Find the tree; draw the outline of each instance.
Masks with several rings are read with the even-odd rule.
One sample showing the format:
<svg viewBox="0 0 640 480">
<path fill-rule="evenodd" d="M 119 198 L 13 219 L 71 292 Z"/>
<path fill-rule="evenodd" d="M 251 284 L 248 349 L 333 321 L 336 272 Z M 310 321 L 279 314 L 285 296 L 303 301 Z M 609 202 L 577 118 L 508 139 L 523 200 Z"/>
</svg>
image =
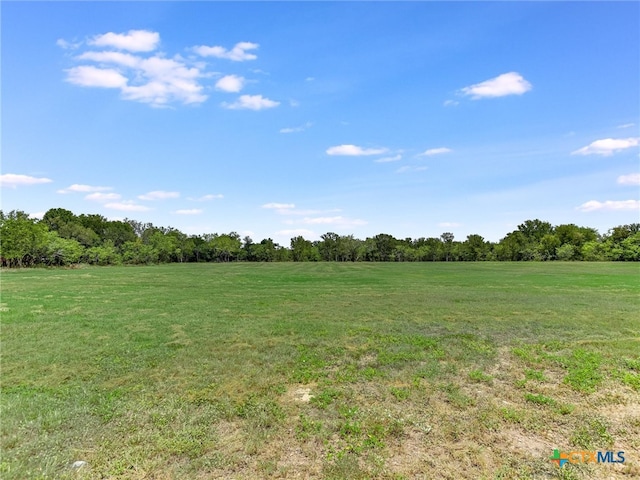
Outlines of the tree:
<svg viewBox="0 0 640 480">
<path fill-rule="evenodd" d="M 541 240 L 544 235 L 553 233 L 553 226 L 548 222 L 537 219 L 533 220 L 527 220 L 522 224 L 518 226 L 518 230 L 522 233 L 527 241 L 531 243 L 537 243 Z"/>
<path fill-rule="evenodd" d="M 40 256 L 45 252 L 45 248 L 47 241 L 47 228 L 45 224 L 30 218 L 27 213 L 17 210 L 13 210 L 6 215 L 0 210 L 0 256 L 8 266 L 15 266 L 19 267 L 32 265 L 38 261 Z"/>
<path fill-rule="evenodd" d="M 290 244 L 291 256 L 292 260 L 297 262 L 312 261 L 318 261 L 320 258 L 320 254 L 317 247 L 310 241 L 305 239 L 301 236 L 291 238 Z"/>
<path fill-rule="evenodd" d="M 489 245 L 482 236 L 475 234 L 467 235 L 467 239 L 463 243 L 463 259 L 471 261 L 485 260 L 487 254 L 489 250 Z"/>
<path fill-rule="evenodd" d="M 442 248 L 445 259 L 445 261 L 449 261 L 452 249 L 452 245 L 454 240 L 454 234 L 450 232 L 446 232 L 440 235 L 442 242 Z"/>
<path fill-rule="evenodd" d="M 60 237 L 56 231 L 46 232 L 46 243 L 44 257 L 47 264 L 60 266 L 67 265 L 79 262 L 84 253 L 84 248 L 79 242 L 73 239 L 65 239 Z"/>
<path fill-rule="evenodd" d="M 555 234 L 545 234 L 540 241 L 537 247 L 538 252 L 541 260 L 555 260 L 558 248 L 561 246 L 561 242 Z M 570 251 L 566 249 L 563 251 L 563 255 L 565 255 Z M 574 250 L 571 250 L 572 254 L 574 253 Z"/>
<path fill-rule="evenodd" d="M 321 240 L 318 244 L 318 249 L 321 256 L 322 260 L 327 261 L 338 261 L 339 257 L 339 251 L 340 237 L 337 233 L 329 232 L 321 235 Z"/>
</svg>

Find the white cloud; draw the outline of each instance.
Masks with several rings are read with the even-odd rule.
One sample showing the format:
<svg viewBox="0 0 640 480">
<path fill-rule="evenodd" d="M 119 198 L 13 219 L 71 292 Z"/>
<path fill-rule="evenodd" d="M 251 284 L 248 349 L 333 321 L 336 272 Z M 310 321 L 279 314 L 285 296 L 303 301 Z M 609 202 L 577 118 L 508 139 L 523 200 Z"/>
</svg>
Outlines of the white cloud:
<svg viewBox="0 0 640 480">
<path fill-rule="evenodd" d="M 203 202 L 204 201 L 209 201 L 211 200 L 224 198 L 224 194 L 208 194 L 197 198 L 189 197 L 188 200 L 195 201 Z"/>
<path fill-rule="evenodd" d="M 78 60 L 86 60 L 103 63 L 113 63 L 131 68 L 138 67 L 142 61 L 141 57 L 126 53 L 110 51 L 104 51 L 100 52 L 94 51 L 89 51 L 75 57 Z"/>
<path fill-rule="evenodd" d="M 304 125 L 296 127 L 289 127 L 280 129 L 279 133 L 285 133 L 283 134 L 291 133 L 295 133 L 304 131 L 308 128 L 309 128 L 313 125 L 310 121 L 304 124 Z"/>
<path fill-rule="evenodd" d="M 311 237 L 317 237 L 316 233 L 310 230 L 306 229 L 287 229 L 285 230 L 278 231 L 274 234 L 281 236 L 288 236 L 293 237 L 302 236 L 308 239 Z"/>
<path fill-rule="evenodd" d="M 428 167 L 424 166 L 404 166 L 395 171 L 397 172 L 395 173 L 400 173 L 400 174 L 404 173 L 415 172 L 424 171 L 428 169 Z"/>
<path fill-rule="evenodd" d="M 640 145 L 640 137 L 631 137 L 624 139 L 614 139 L 610 138 L 597 140 L 586 146 L 572 152 L 572 155 L 589 155 L 593 154 L 605 156 L 610 156 L 620 151 Z"/>
<path fill-rule="evenodd" d="M 100 66 L 82 65 L 67 70 L 67 81 L 74 84 L 87 87 L 119 88 L 123 99 L 146 103 L 156 107 L 162 107 L 173 101 L 189 104 L 204 102 L 209 96 L 202 94 L 203 86 L 199 83 L 200 78 L 211 76 L 201 71 L 207 66 L 199 62 L 189 65 L 183 57 L 165 58 L 159 54 L 146 58 L 128 53 L 109 51 L 89 51 L 76 56 L 74 60 L 96 62 Z"/>
<path fill-rule="evenodd" d="M 123 88 L 127 85 L 128 79 L 115 69 L 103 69 L 90 66 L 78 66 L 67 70 L 67 82 L 86 87 L 119 88 Z"/>
<path fill-rule="evenodd" d="M 95 192 L 97 193 L 92 193 L 84 197 L 87 200 L 102 202 L 112 201 L 121 199 L 121 195 L 114 193 L 105 193 Z"/>
<path fill-rule="evenodd" d="M 34 219 L 41 220 L 44 216 L 46 212 L 40 211 L 41 212 L 36 212 L 29 214 L 29 218 Z"/>
<path fill-rule="evenodd" d="M 0 175 L 0 186 L 5 187 L 15 188 L 19 186 L 27 186 L 40 184 L 51 183 L 53 180 L 43 177 L 35 177 L 26 175 L 18 174 L 12 174 L 9 173 Z"/>
<path fill-rule="evenodd" d="M 617 179 L 617 183 L 623 185 L 630 185 L 639 186 L 640 184 L 640 173 L 630 173 L 632 174 L 623 175 L 618 177 Z"/>
<path fill-rule="evenodd" d="M 581 204 L 577 209 L 584 212 L 601 211 L 637 210 L 640 210 L 640 200 L 630 200 L 614 201 L 608 200 L 603 202 L 592 200 Z"/>
<path fill-rule="evenodd" d="M 459 105 L 459 102 L 454 100 L 447 100 L 442 104 L 446 107 L 455 106 Z"/>
<path fill-rule="evenodd" d="M 179 209 L 181 210 L 177 210 L 173 213 L 177 214 L 182 215 L 197 215 L 203 213 L 203 209 Z"/>
<path fill-rule="evenodd" d="M 74 193 L 81 193 L 102 192 L 112 190 L 112 187 L 94 186 L 82 184 L 72 184 L 72 185 L 64 189 L 57 190 L 57 193 L 61 194 Z"/>
<path fill-rule="evenodd" d="M 513 95 L 521 95 L 531 90 L 532 85 L 517 72 L 509 72 L 477 84 L 462 88 L 459 92 L 463 95 L 468 96 L 475 100 L 483 98 L 492 98 Z"/>
<path fill-rule="evenodd" d="M 234 75 L 226 75 L 218 80 L 215 85 L 216 89 L 226 92 L 236 93 L 242 90 L 246 81 L 243 77 Z"/>
<path fill-rule="evenodd" d="M 225 102 L 222 103 L 222 106 L 228 109 L 242 109 L 259 110 L 276 107 L 281 103 L 276 101 L 265 98 L 261 95 L 242 95 L 236 102 L 229 104 Z"/>
<path fill-rule="evenodd" d="M 368 224 L 366 221 L 358 219 L 351 219 L 341 216 L 336 216 L 332 217 L 306 217 L 299 222 L 301 223 L 311 225 L 325 225 L 348 226 L 359 226 Z"/>
<path fill-rule="evenodd" d="M 148 52 L 156 49 L 160 41 L 160 37 L 158 33 L 144 30 L 131 30 L 125 34 L 118 34 L 111 32 L 102 35 L 98 35 L 89 40 L 87 44 L 103 47 L 111 47 L 122 50 L 126 50 L 136 52 Z"/>
<path fill-rule="evenodd" d="M 295 204 L 276 203 L 272 202 L 273 203 L 268 203 L 261 206 L 261 208 L 269 209 L 284 210 L 289 209 L 293 209 L 295 208 Z"/>
<path fill-rule="evenodd" d="M 142 205 L 136 204 L 133 202 L 127 201 L 129 202 L 124 202 L 108 203 L 103 206 L 106 208 L 122 211 L 133 212 L 140 212 L 149 211 L 150 209 L 149 207 Z"/>
<path fill-rule="evenodd" d="M 56 45 L 66 50 L 70 50 L 77 49 L 83 43 L 79 42 L 70 42 L 65 40 L 61 38 L 56 41 Z"/>
<path fill-rule="evenodd" d="M 138 198 L 142 200 L 152 201 L 176 198 L 179 198 L 180 196 L 179 192 L 161 191 L 152 191 L 140 196 L 139 194 Z"/>
<path fill-rule="evenodd" d="M 461 223 L 453 222 L 441 222 L 437 224 L 440 227 L 445 227 L 450 228 L 459 227 L 463 225 Z"/>
<path fill-rule="evenodd" d="M 375 160 L 376 163 L 386 163 L 398 161 L 402 159 L 402 156 L 400 154 L 393 156 L 389 157 L 385 157 L 381 158 Z"/>
<path fill-rule="evenodd" d="M 441 147 L 437 148 L 429 149 L 419 155 L 422 156 L 430 156 L 443 154 L 452 152 L 452 150 L 448 148 L 444 147 Z"/>
<path fill-rule="evenodd" d="M 348 144 L 344 144 L 342 145 L 334 146 L 327 149 L 326 152 L 328 155 L 337 156 L 365 156 L 383 154 L 389 150 L 385 148 L 363 148 L 359 146 Z"/>
<path fill-rule="evenodd" d="M 213 57 L 226 59 L 234 61 L 240 61 L 255 60 L 257 56 L 251 53 L 247 53 L 247 50 L 254 50 L 258 48 L 259 44 L 248 42 L 238 42 L 230 51 L 220 46 L 197 46 L 192 49 L 199 55 L 205 57 Z"/>
<path fill-rule="evenodd" d="M 630 128 L 635 126 L 635 123 L 626 123 L 628 124 L 623 124 L 616 127 L 620 129 Z"/>
</svg>

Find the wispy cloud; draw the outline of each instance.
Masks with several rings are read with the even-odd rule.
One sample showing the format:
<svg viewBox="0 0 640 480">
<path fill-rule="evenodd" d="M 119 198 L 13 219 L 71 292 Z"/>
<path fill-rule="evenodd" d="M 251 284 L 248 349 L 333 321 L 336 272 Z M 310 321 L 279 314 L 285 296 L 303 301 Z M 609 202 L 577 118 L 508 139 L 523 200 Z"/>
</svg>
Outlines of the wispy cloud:
<svg viewBox="0 0 640 480">
<path fill-rule="evenodd" d="M 462 225 L 461 223 L 455 222 L 441 222 L 437 224 L 440 227 L 450 228 L 461 227 Z"/>
<path fill-rule="evenodd" d="M 403 174 L 401 173 L 406 173 L 424 171 L 428 169 L 428 167 L 424 166 L 403 166 L 396 170 L 396 173 Z"/>
<path fill-rule="evenodd" d="M 143 195 L 139 195 L 138 198 L 142 200 L 153 201 L 159 200 L 179 198 L 180 194 L 179 192 L 165 191 L 152 191 Z"/>
<path fill-rule="evenodd" d="M 327 149 L 326 152 L 328 155 L 335 156 L 366 156 L 383 154 L 389 151 L 387 148 L 365 148 L 358 146 L 350 144 L 344 144 L 342 145 L 334 146 Z"/>
<path fill-rule="evenodd" d="M 311 237 L 317 237 L 316 233 L 310 230 L 306 229 L 286 229 L 275 232 L 276 235 L 283 236 L 288 236 L 293 237 L 302 236 L 308 239 Z"/>
<path fill-rule="evenodd" d="M 385 163 L 394 162 L 398 161 L 402 159 L 402 155 L 398 154 L 398 155 L 376 159 L 374 162 L 377 163 Z"/>
<path fill-rule="evenodd" d="M 71 42 L 61 38 L 56 41 L 56 45 L 66 50 L 73 50 L 79 48 L 82 44 L 82 42 Z"/>
<path fill-rule="evenodd" d="M 443 102 L 443 105 L 446 107 L 451 107 L 459 105 L 459 102 L 454 100 L 447 100 Z"/>
<path fill-rule="evenodd" d="M 114 193 L 107 193 L 95 192 L 97 193 L 92 193 L 83 197 L 87 200 L 101 202 L 106 202 L 113 201 L 121 199 L 121 195 Z"/>
<path fill-rule="evenodd" d="M 203 209 L 179 209 L 174 212 L 175 214 L 182 215 L 197 215 L 203 213 Z"/>
<path fill-rule="evenodd" d="M 4 187 L 15 188 L 19 186 L 27 186 L 50 183 L 54 180 L 43 177 L 35 177 L 27 175 L 17 174 L 12 174 L 9 173 L 0 175 L 0 186 Z"/>
<path fill-rule="evenodd" d="M 623 185 L 631 185 L 636 186 L 640 185 L 640 173 L 630 173 L 632 174 L 622 175 L 617 178 L 617 183 Z"/>
<path fill-rule="evenodd" d="M 304 131 L 309 128 L 313 125 L 311 122 L 308 122 L 303 125 L 296 127 L 289 127 L 280 129 L 280 133 L 288 134 L 289 133 L 295 133 Z"/>
<path fill-rule="evenodd" d="M 125 202 L 114 202 L 105 204 L 104 207 L 110 209 L 121 211 L 132 212 L 143 212 L 151 210 L 149 207 L 142 205 L 129 201 Z"/>
<path fill-rule="evenodd" d="M 340 216 L 334 216 L 332 217 L 306 217 L 299 221 L 299 223 L 310 225 L 329 225 L 345 227 L 348 226 L 360 226 L 365 225 L 369 222 L 359 219 L 351 219 L 346 217 Z"/>
<path fill-rule="evenodd" d="M 226 75 L 218 80 L 215 85 L 215 88 L 221 91 L 227 92 L 234 93 L 240 92 L 244 86 L 246 81 L 243 77 L 235 75 Z"/>
<path fill-rule="evenodd" d="M 581 204 L 577 209 L 584 212 L 601 211 L 610 211 L 633 210 L 640 210 L 640 200 L 630 200 L 614 201 L 608 200 L 603 202 L 592 200 Z"/>
<path fill-rule="evenodd" d="M 241 62 L 241 61 L 254 60 L 257 58 L 256 54 L 246 52 L 249 50 L 253 50 L 258 49 L 259 44 L 248 42 L 238 42 L 230 51 L 220 46 L 205 46 L 203 45 L 194 47 L 193 51 L 199 55 L 205 57 L 213 57 L 231 60 Z"/>
<path fill-rule="evenodd" d="M 82 193 L 101 192 L 108 191 L 112 190 L 112 187 L 98 186 L 94 186 L 82 184 L 73 184 L 68 187 L 64 189 L 57 190 L 57 193 L 61 194 L 76 193 Z"/>
<path fill-rule="evenodd" d="M 129 32 L 120 34 L 111 32 L 105 34 L 94 36 L 87 44 L 102 47 L 110 47 L 122 50 L 126 50 L 136 52 L 148 52 L 156 49 L 160 41 L 160 37 L 158 33 L 144 30 L 130 30 Z"/>
<path fill-rule="evenodd" d="M 261 95 L 241 95 L 236 102 L 230 104 L 223 101 L 222 105 L 224 108 L 236 110 L 243 109 L 247 109 L 256 111 L 276 107 L 281 104 L 280 102 L 265 98 Z"/>
<path fill-rule="evenodd" d="M 531 90 L 533 86 L 517 72 L 509 72 L 477 84 L 462 88 L 460 92 L 462 95 L 471 97 L 474 100 L 485 98 L 493 98 L 511 95 L 521 95 Z"/>
<path fill-rule="evenodd" d="M 188 197 L 187 199 L 191 201 L 200 201 L 198 202 L 210 201 L 216 199 L 220 199 L 224 198 L 224 194 L 208 194 L 200 197 L 195 198 L 193 197 Z"/>
<path fill-rule="evenodd" d="M 295 204 L 279 203 L 271 202 L 273 203 L 268 203 L 261 206 L 261 208 L 267 209 L 282 210 L 286 210 L 293 209 L 295 208 Z"/>
<path fill-rule="evenodd" d="M 638 146 L 640 143 L 640 137 L 631 137 L 624 139 L 616 139 L 610 138 L 597 140 L 586 146 L 572 152 L 572 155 L 595 155 L 610 156 L 623 150 Z"/>
<path fill-rule="evenodd" d="M 618 129 L 623 129 L 630 128 L 635 126 L 635 123 L 628 123 L 624 124 L 617 126 Z"/>
<path fill-rule="evenodd" d="M 426 151 L 419 155 L 420 156 L 431 156 L 444 154 L 452 152 L 452 150 L 446 147 L 440 147 L 438 148 L 434 148 L 426 150 Z"/>
</svg>

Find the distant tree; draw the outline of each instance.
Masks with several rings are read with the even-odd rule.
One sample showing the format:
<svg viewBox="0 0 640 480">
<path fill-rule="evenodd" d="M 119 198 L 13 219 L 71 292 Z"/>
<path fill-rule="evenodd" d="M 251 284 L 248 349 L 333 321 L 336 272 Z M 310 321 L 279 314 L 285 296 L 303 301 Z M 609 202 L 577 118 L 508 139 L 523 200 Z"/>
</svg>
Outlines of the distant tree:
<svg viewBox="0 0 640 480">
<path fill-rule="evenodd" d="M 6 214 L 0 211 L 0 255 L 9 266 L 15 266 L 19 267 L 32 265 L 38 262 L 39 258 L 45 251 L 47 240 L 47 228 L 45 224 L 30 218 L 28 214 L 22 211 L 14 210 Z"/>
<path fill-rule="evenodd" d="M 551 223 L 537 219 L 533 220 L 527 220 L 522 224 L 518 226 L 518 231 L 520 231 L 528 242 L 536 244 L 547 234 L 552 234 L 554 229 Z"/>
<path fill-rule="evenodd" d="M 451 254 L 454 238 L 454 234 L 450 232 L 444 232 L 440 237 L 442 241 L 442 249 L 445 261 L 450 261 Z"/>
<path fill-rule="evenodd" d="M 258 244 L 254 245 L 254 249 L 253 249 L 255 261 L 264 262 L 270 262 L 276 260 L 276 245 L 271 238 L 264 239 Z"/>
<path fill-rule="evenodd" d="M 463 251 L 462 256 L 464 260 L 472 261 L 485 260 L 486 256 L 490 249 L 489 243 L 485 241 L 483 237 L 477 234 L 467 235 L 467 239 L 463 243 Z"/>
<path fill-rule="evenodd" d="M 83 246 L 77 241 L 73 239 L 65 239 L 60 237 L 56 231 L 48 231 L 46 234 L 46 242 L 43 254 L 43 257 L 46 264 L 59 266 L 77 263 L 81 260 L 85 250 Z"/>
<path fill-rule="evenodd" d="M 305 239 L 301 236 L 291 238 L 290 244 L 291 256 L 292 260 L 297 262 L 314 261 L 320 260 L 320 254 L 317 247 L 310 241 Z"/>
<path fill-rule="evenodd" d="M 556 234 L 545 234 L 540 240 L 537 246 L 538 255 L 541 260 L 552 260 L 556 259 L 557 251 L 561 245 L 561 241 L 559 239 Z M 565 255 L 569 250 L 565 249 L 562 254 Z M 572 254 L 575 253 L 574 250 L 571 250 Z"/>
</svg>

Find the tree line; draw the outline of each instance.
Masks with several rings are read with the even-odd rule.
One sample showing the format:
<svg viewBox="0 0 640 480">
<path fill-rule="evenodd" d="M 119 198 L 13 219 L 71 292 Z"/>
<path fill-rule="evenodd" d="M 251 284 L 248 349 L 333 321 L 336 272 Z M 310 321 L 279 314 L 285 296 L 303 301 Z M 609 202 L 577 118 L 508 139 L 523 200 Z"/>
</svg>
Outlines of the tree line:
<svg viewBox="0 0 640 480">
<path fill-rule="evenodd" d="M 448 231 L 438 237 L 398 239 L 391 235 L 383 233 L 362 240 L 352 236 L 329 232 L 322 235 L 320 240 L 311 241 L 299 236 L 292 238 L 289 246 L 281 246 L 270 238 L 255 242 L 248 236 L 242 238 L 235 232 L 224 234 L 187 235 L 177 229 L 157 226 L 129 219 L 121 221 L 109 220 L 98 214 L 75 214 L 66 209 L 56 208 L 47 211 L 41 220 L 30 218 L 27 213 L 17 210 L 5 213 L 0 209 L 0 258 L 3 267 L 61 266 L 83 263 L 95 265 L 144 264 L 179 262 L 213 262 L 328 261 L 345 262 L 368 261 L 383 262 L 422 261 L 551 261 L 555 260 L 614 261 L 640 261 L 640 223 L 616 226 L 601 236 L 596 229 L 569 224 L 554 225 L 538 219 L 525 221 L 498 242 L 490 242 L 475 233 L 460 242 Z"/>
</svg>

